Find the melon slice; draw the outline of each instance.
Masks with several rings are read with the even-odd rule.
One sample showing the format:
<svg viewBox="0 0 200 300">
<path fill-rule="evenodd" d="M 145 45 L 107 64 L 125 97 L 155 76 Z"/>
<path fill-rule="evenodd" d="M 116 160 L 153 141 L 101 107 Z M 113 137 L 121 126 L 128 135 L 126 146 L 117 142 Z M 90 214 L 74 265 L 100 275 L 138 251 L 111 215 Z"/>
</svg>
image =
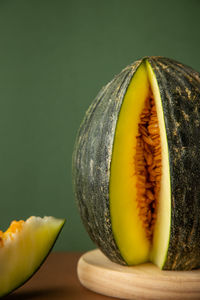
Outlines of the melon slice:
<svg viewBox="0 0 200 300">
<path fill-rule="evenodd" d="M 46 216 L 43 218 L 33 216 L 24 221 L 13 221 L 8 229 L 4 232 L 0 231 L 0 297 L 6 295 L 26 282 L 37 270 L 45 260 L 52 248 L 64 224 L 65 220 Z"/>
</svg>

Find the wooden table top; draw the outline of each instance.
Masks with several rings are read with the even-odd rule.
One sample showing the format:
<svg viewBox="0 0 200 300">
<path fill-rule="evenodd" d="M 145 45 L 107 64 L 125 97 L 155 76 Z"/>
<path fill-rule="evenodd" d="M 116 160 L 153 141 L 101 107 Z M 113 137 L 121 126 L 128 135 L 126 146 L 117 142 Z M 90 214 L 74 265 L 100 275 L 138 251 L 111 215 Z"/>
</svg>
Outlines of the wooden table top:
<svg viewBox="0 0 200 300">
<path fill-rule="evenodd" d="M 56 252 L 52 252 L 49 256 L 45 262 L 32 278 L 21 287 L 3 299 L 8 300 L 64 300 L 102 300 L 115 299 L 110 297 L 109 297 L 98 294 L 88 290 L 81 285 L 78 280 L 76 271 L 78 259 L 79 259 L 82 253 Z"/>
</svg>

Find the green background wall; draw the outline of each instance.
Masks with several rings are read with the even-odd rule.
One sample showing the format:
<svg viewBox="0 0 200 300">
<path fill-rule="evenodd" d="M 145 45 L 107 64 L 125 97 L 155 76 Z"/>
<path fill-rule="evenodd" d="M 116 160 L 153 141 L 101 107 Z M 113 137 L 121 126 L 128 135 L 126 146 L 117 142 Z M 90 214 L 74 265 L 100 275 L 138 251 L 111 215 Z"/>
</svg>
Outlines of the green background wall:
<svg viewBox="0 0 200 300">
<path fill-rule="evenodd" d="M 200 22 L 200 1 L 196 0 L 161 1 L 107 0 L 57 0 L 53 1 L 37 0 L 12 1 L 6 0 L 0 0 L 0 200 L 1 205 L 0 214 L 0 228 L 5 230 L 11 220 L 15 218 L 25 218 L 31 215 L 53 215 L 59 217 L 65 217 L 67 222 L 55 250 L 84 250 L 94 247 L 87 236 L 80 220 L 73 196 L 71 180 L 71 157 L 76 133 L 85 111 L 102 86 L 124 67 L 139 58 L 148 55 L 160 55 L 170 57 L 183 62 L 200 71 L 200 40 L 199 36 Z"/>
</svg>

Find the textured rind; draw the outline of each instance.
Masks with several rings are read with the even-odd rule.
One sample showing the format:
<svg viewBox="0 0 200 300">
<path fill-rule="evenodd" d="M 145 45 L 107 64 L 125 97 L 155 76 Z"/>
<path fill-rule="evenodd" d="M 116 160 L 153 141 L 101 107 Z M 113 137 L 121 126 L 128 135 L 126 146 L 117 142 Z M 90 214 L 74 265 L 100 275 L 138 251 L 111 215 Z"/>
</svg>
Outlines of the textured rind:
<svg viewBox="0 0 200 300">
<path fill-rule="evenodd" d="M 101 90 L 94 101 L 89 108 L 79 130 L 75 145 L 73 156 L 73 179 L 75 195 L 82 220 L 90 237 L 104 253 L 107 256 L 113 261 L 122 264 L 126 264 L 120 253 L 115 241 L 112 231 L 109 202 L 109 192 L 110 168 L 115 130 L 121 106 L 126 90 L 133 75 L 140 63 L 140 60 L 131 65 L 126 68 Z"/>
<path fill-rule="evenodd" d="M 79 130 L 73 155 L 73 179 L 75 194 L 82 220 L 91 238 L 104 253 L 113 261 L 122 264 L 126 263 L 121 256 L 113 235 L 112 230 L 109 206 L 109 183 L 111 158 L 116 126 L 123 99 L 131 79 L 141 62 L 148 59 L 157 80 L 161 97 L 169 151 L 171 195 L 171 225 L 169 247 L 163 269 L 170 270 L 189 270 L 200 266 L 200 150 L 200 74 L 192 69 L 173 60 L 162 57 L 146 57 L 126 68 L 107 85 L 101 91 L 88 110 Z"/>
<path fill-rule="evenodd" d="M 153 57 L 148 59 L 156 76 L 159 87 L 162 102 L 169 152 L 171 191 L 171 228 L 168 252 L 163 269 L 170 270 L 189 270 L 195 268 L 200 267 L 200 175 L 200 74 L 192 69 L 173 60 L 161 57 Z"/>
</svg>

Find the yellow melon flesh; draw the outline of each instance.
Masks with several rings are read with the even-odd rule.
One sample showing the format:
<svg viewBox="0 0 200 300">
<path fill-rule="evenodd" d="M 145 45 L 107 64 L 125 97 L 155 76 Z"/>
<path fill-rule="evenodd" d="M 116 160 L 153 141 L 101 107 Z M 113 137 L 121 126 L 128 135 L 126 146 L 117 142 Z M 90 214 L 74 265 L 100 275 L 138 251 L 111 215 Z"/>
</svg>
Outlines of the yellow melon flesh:
<svg viewBox="0 0 200 300">
<path fill-rule="evenodd" d="M 143 62 L 137 70 L 132 79 L 127 90 L 121 109 L 116 129 L 111 166 L 110 187 L 110 207 L 113 233 L 117 244 L 124 259 L 129 265 L 133 265 L 145 262 L 151 260 L 158 265 L 164 262 L 163 256 L 166 254 L 168 243 L 170 223 L 170 193 L 169 172 L 168 149 L 163 116 L 161 101 L 157 84 L 156 79 L 148 62 Z M 136 152 L 136 136 L 138 132 L 138 125 L 141 113 L 144 107 L 145 100 L 149 97 L 152 92 L 156 107 L 160 130 L 162 154 L 162 174 L 160 194 L 158 202 L 158 208 L 155 228 L 152 241 L 148 239 L 138 211 L 136 180 L 134 159 Z"/>
<path fill-rule="evenodd" d="M 168 144 L 167 142 L 165 126 L 163 112 L 158 85 L 155 76 L 151 67 L 148 62 L 146 63 L 149 79 L 156 104 L 158 118 L 160 131 L 161 135 L 162 153 L 162 174 L 161 181 L 160 198 L 158 210 L 157 223 L 154 232 L 154 236 L 150 256 L 150 260 L 154 263 L 160 268 L 164 265 L 168 247 L 170 234 L 171 220 L 171 191 L 170 178 L 169 161 Z"/>
</svg>

